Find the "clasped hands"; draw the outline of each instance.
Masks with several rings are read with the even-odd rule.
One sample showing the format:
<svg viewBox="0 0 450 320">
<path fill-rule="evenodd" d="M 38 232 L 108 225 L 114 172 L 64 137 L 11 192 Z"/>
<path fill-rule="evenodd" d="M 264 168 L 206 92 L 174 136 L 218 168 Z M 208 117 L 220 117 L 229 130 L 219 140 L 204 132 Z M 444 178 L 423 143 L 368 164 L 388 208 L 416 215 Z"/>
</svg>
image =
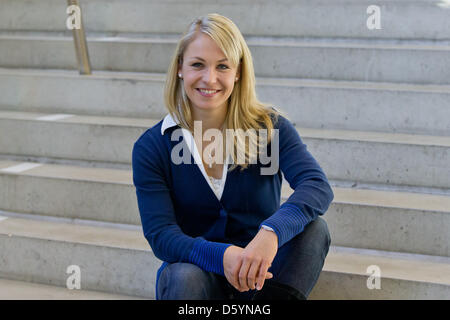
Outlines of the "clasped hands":
<svg viewBox="0 0 450 320">
<path fill-rule="evenodd" d="M 257 234 L 249 244 L 244 248 L 232 245 L 225 250 L 223 261 L 225 276 L 229 283 L 240 292 L 256 289 L 261 290 L 266 279 L 270 279 L 274 276 L 268 270 L 277 252 L 278 246 L 278 240 L 277 236 L 274 232 L 267 230 L 261 228 Z"/>
</svg>

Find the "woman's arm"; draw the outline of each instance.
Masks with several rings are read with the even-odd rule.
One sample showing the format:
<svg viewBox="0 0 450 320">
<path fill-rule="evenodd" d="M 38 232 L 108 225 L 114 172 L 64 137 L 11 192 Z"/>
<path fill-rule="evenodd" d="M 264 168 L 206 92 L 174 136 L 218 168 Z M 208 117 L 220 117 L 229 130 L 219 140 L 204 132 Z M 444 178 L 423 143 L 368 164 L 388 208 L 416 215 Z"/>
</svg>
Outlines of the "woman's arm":
<svg viewBox="0 0 450 320">
<path fill-rule="evenodd" d="M 262 225 L 271 227 L 278 236 L 278 247 L 280 247 L 298 234 L 302 232 L 307 224 L 316 219 L 318 215 L 322 215 L 326 212 L 334 197 L 331 187 L 325 174 L 317 162 L 307 149 L 307 147 L 302 141 L 297 131 L 290 121 L 280 115 L 276 128 L 279 128 L 279 162 L 280 168 L 289 184 L 294 191 L 291 195 L 272 216 L 262 222 Z"/>
<path fill-rule="evenodd" d="M 194 238 L 183 233 L 176 221 L 173 205 L 164 172 L 164 165 L 168 166 L 170 159 L 164 159 L 162 149 L 158 149 L 158 143 L 149 135 L 144 135 L 134 144 L 132 156 L 133 180 L 136 190 L 138 204 L 144 235 L 151 247 L 156 257 L 167 262 L 187 262 L 195 264 L 204 270 L 224 275 L 223 264 L 223 254 L 230 244 L 221 243 L 208 241 L 200 237 Z"/>
</svg>

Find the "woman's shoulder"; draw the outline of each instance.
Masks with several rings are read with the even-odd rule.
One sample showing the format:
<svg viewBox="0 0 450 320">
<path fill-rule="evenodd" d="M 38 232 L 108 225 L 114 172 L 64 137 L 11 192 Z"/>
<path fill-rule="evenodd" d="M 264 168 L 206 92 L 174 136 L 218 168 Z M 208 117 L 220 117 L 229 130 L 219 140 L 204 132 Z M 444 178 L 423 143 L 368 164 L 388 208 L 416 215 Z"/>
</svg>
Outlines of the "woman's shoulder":
<svg viewBox="0 0 450 320">
<path fill-rule="evenodd" d="M 163 139 L 163 135 L 161 134 L 161 130 L 163 119 L 156 124 L 144 131 L 138 138 L 135 142 L 133 146 L 133 155 L 137 156 L 140 155 L 144 155 L 147 157 L 161 152 L 165 148 L 162 148 L 164 144 Z"/>
<path fill-rule="evenodd" d="M 153 141 L 158 140 L 162 138 L 161 129 L 163 121 L 164 120 L 160 120 L 159 122 L 151 127 L 150 127 L 141 134 L 135 142 L 135 144 L 144 143 Z"/>
<path fill-rule="evenodd" d="M 288 119 L 288 115 L 282 110 L 277 106 L 271 106 L 269 111 L 268 112 L 273 124 L 274 128 L 275 129 L 279 129 L 287 124 L 291 124 L 292 125 L 291 121 Z"/>
</svg>

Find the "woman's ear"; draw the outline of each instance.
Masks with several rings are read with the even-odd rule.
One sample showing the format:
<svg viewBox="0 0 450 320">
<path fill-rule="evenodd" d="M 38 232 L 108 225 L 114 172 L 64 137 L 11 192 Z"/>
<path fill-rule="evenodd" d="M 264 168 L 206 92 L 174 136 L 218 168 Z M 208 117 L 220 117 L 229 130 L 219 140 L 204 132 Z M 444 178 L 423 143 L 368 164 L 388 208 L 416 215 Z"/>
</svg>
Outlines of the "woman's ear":
<svg viewBox="0 0 450 320">
<path fill-rule="evenodd" d="M 183 73 L 182 72 L 182 70 L 183 60 L 180 56 L 178 59 L 178 67 L 177 74 Z"/>
<path fill-rule="evenodd" d="M 182 79 L 182 70 L 181 72 L 182 69 L 180 64 L 179 63 L 177 72 L 178 78 Z"/>
<path fill-rule="evenodd" d="M 236 72 L 235 81 L 238 81 L 240 79 L 241 75 L 241 62 L 240 62 Z"/>
</svg>

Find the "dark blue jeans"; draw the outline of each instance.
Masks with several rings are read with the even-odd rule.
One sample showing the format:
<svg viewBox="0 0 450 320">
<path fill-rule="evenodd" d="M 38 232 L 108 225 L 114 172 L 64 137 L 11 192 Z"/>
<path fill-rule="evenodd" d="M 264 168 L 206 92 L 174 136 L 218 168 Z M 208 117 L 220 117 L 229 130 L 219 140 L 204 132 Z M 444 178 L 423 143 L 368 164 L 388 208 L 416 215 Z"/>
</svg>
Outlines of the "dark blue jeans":
<svg viewBox="0 0 450 320">
<path fill-rule="evenodd" d="M 306 226 L 304 231 L 279 248 L 269 271 L 273 273 L 273 279 L 266 281 L 261 292 L 271 290 L 271 286 L 277 292 L 275 296 L 281 299 L 286 298 L 285 292 L 299 299 L 306 299 L 317 281 L 323 266 L 331 241 L 327 225 L 323 218 L 318 218 Z M 225 277 L 209 272 L 204 271 L 197 266 L 189 263 L 174 263 L 166 266 L 162 271 L 159 277 L 157 287 L 157 298 L 164 300 L 222 300 L 226 299 L 249 300 L 258 296 L 256 289 L 241 293 L 229 284 Z M 276 287 L 281 287 L 283 291 L 277 291 Z M 274 293 L 265 296 L 274 297 Z"/>
</svg>

